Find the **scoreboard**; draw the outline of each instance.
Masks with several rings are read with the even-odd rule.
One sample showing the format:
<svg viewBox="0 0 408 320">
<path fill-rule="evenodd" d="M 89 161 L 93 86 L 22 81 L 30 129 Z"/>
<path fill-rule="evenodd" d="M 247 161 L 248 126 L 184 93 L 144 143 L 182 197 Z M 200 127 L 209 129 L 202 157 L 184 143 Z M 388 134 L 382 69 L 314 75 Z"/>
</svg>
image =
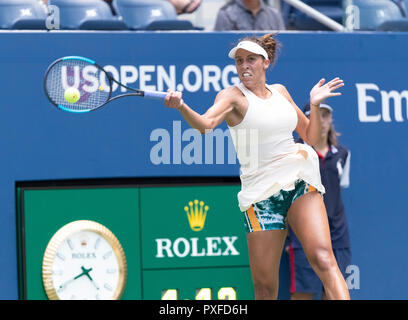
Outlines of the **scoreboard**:
<svg viewBox="0 0 408 320">
<path fill-rule="evenodd" d="M 184 183 L 179 181 L 174 183 L 123 183 L 104 181 L 104 183 L 92 184 L 70 182 L 70 184 L 46 183 L 26 185 L 22 184 L 17 187 L 17 193 L 19 265 L 19 290 L 21 299 L 48 299 L 41 275 L 44 253 L 50 240 L 57 231 L 69 223 L 79 220 L 91 220 L 103 225 L 111 231 L 120 242 L 126 257 L 127 269 L 127 277 L 122 299 L 147 299 L 151 300 L 168 299 L 195 299 L 218 300 L 253 299 L 253 290 L 249 266 L 245 231 L 243 225 L 243 217 L 237 205 L 237 193 L 240 187 L 239 182 L 226 182 Z M 95 257 L 98 253 L 88 252 L 86 256 Z"/>
</svg>

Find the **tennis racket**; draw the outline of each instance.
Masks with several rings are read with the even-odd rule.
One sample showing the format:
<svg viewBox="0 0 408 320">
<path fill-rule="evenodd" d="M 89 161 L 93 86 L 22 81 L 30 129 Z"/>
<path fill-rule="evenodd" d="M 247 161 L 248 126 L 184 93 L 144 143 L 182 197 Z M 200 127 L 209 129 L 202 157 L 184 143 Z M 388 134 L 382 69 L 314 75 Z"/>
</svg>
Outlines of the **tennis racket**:
<svg viewBox="0 0 408 320">
<path fill-rule="evenodd" d="M 107 71 L 90 59 L 78 56 L 68 56 L 56 60 L 47 69 L 44 80 L 44 88 L 47 97 L 52 104 L 62 110 L 77 113 L 82 113 L 96 110 L 114 100 L 124 97 L 133 96 L 164 99 L 167 93 L 155 91 L 145 91 L 129 87 L 114 79 Z M 112 88 L 114 83 L 132 92 L 113 96 L 112 95 Z M 67 88 L 77 93 L 73 96 L 66 98 Z"/>
</svg>

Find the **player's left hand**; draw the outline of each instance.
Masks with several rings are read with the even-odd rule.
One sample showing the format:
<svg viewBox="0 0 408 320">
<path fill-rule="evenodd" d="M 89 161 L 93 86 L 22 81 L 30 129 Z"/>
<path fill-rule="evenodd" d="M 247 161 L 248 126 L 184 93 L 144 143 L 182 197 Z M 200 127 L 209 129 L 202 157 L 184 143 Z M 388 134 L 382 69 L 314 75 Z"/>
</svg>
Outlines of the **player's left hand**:
<svg viewBox="0 0 408 320">
<path fill-rule="evenodd" d="M 344 84 L 343 80 L 338 77 L 336 77 L 330 81 L 325 84 L 324 85 L 325 80 L 324 78 L 319 81 L 312 89 L 310 92 L 310 104 L 313 105 L 318 105 L 324 101 L 326 99 L 330 97 L 342 95 L 341 94 L 340 92 L 333 92 L 337 89 L 343 86 L 344 86 Z"/>
</svg>

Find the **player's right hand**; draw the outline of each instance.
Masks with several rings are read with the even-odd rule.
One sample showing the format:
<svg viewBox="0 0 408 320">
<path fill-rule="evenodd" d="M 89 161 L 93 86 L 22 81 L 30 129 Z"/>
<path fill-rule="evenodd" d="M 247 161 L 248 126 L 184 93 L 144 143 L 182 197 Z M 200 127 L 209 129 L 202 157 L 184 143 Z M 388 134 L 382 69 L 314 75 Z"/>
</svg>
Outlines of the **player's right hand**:
<svg viewBox="0 0 408 320">
<path fill-rule="evenodd" d="M 167 94 L 164 100 L 164 104 L 168 107 L 170 108 L 174 108 L 180 110 L 184 103 L 183 99 L 182 98 L 182 93 L 178 91 L 173 91 L 169 89 L 167 90 Z"/>
</svg>

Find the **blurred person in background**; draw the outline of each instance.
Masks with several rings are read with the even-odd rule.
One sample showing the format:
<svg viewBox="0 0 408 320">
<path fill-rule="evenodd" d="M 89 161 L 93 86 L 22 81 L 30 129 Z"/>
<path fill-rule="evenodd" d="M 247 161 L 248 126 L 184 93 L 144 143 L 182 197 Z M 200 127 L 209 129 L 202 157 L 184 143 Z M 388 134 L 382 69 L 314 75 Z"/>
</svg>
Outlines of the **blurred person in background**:
<svg viewBox="0 0 408 320">
<path fill-rule="evenodd" d="M 192 13 L 198 9 L 201 4 L 202 1 L 200 0 L 167 0 L 175 7 L 177 14 L 181 14 Z"/>
<path fill-rule="evenodd" d="M 328 104 L 320 103 L 321 134 L 319 142 L 312 146 L 319 158 L 320 172 L 323 186 L 325 187 L 324 201 L 328 217 L 332 246 L 334 254 L 340 270 L 346 279 L 346 268 L 351 264 L 351 255 L 349 234 L 346 216 L 341 194 L 341 189 L 349 187 L 350 159 L 350 151 L 345 147 L 339 144 L 337 138 L 340 134 L 335 131 L 333 124 L 333 110 Z M 288 240 L 286 246 L 286 251 L 289 255 L 290 266 L 291 284 L 290 291 L 292 300 L 310 300 L 317 296 L 323 299 L 326 298 L 322 283 L 310 265 L 298 239 L 292 230 L 289 228 Z M 308 102 L 304 108 L 305 115 L 309 117 L 310 113 L 310 106 Z M 304 143 L 300 138 L 298 142 Z"/>
<path fill-rule="evenodd" d="M 214 29 L 216 31 L 241 30 L 285 30 L 285 26 L 280 12 L 267 4 L 264 0 L 229 0 L 218 12 Z"/>
</svg>

